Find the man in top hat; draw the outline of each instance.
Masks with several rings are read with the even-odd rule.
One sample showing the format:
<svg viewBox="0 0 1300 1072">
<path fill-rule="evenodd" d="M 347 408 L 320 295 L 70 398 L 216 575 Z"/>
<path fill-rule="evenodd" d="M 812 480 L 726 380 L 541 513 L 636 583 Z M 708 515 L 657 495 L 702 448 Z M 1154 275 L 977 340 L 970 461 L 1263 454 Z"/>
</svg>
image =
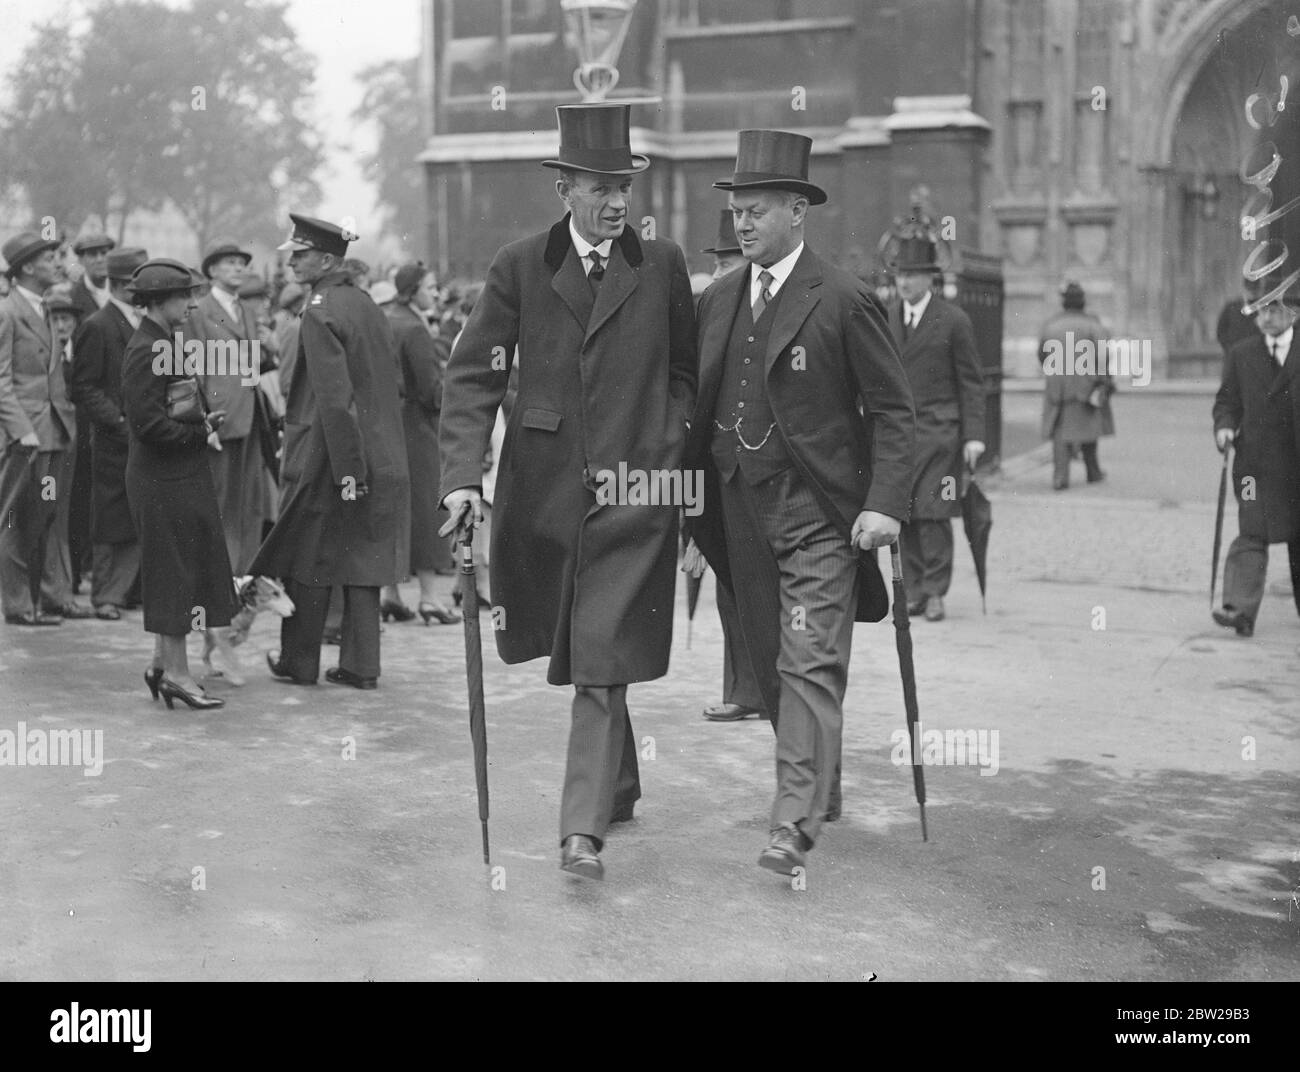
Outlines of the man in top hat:
<svg viewBox="0 0 1300 1072">
<path fill-rule="evenodd" d="M 971 320 L 961 308 L 942 299 L 932 288 L 937 265 L 935 244 L 927 238 L 902 238 L 894 271 L 899 300 L 890 308 L 890 323 L 912 390 L 916 411 L 916 452 L 910 512 L 901 534 L 902 562 L 910 612 L 936 622 L 945 617 L 944 599 L 950 585 L 954 548 L 952 518 L 959 515 L 964 469 L 973 469 L 984 451 L 984 387 Z"/>
<path fill-rule="evenodd" d="M 742 633 L 735 601 L 728 587 L 719 580 L 716 584 L 716 602 L 723 629 L 724 657 L 722 702 L 708 705 L 703 710 L 704 718 L 711 721 L 737 721 L 752 717 L 767 718 L 762 693 L 752 669 Z M 715 282 L 736 269 L 748 264 L 741 250 L 735 231 L 732 210 L 728 208 L 721 210 L 717 236 L 713 246 L 700 251 L 714 255 L 714 269 L 711 282 Z"/>
<path fill-rule="evenodd" d="M 71 495 L 71 478 L 61 482 L 67 453 L 75 447 L 75 411 L 66 394 L 62 351 L 57 347 L 42 295 L 57 279 L 59 241 L 43 239 L 35 233 L 23 232 L 5 242 L 2 249 L 12 289 L 0 303 L 0 598 L 6 623 L 29 626 L 59 625 L 62 617 L 42 612 L 41 600 L 58 605 L 71 600 L 56 564 L 57 556 L 46 556 L 47 544 L 55 526 L 60 499 Z"/>
<path fill-rule="evenodd" d="M 229 557 L 237 576 L 245 573 L 262 540 L 265 511 L 265 467 L 257 424 L 256 384 L 244 382 L 236 361 L 228 374 L 209 374 L 200 379 L 211 409 L 226 411 L 226 418 L 217 433 L 216 444 L 209 454 Z M 186 337 L 204 341 L 211 353 L 213 343 L 227 347 L 230 353 L 261 346 L 253 311 L 239 296 L 239 289 L 244 282 L 251 255 L 234 243 L 222 242 L 210 249 L 201 260 L 201 271 L 211 284 L 210 292 L 200 299 L 184 330 Z M 260 373 L 260 359 L 253 362 Z"/>
<path fill-rule="evenodd" d="M 1113 434 L 1114 428 L 1109 401 L 1112 380 L 1105 366 L 1107 332 L 1100 320 L 1085 311 L 1086 299 L 1083 289 L 1077 282 L 1068 281 L 1061 291 L 1063 311 L 1048 319 L 1040 333 L 1040 359 L 1045 369 L 1045 393 L 1041 429 L 1042 437 L 1053 442 L 1053 486 L 1055 490 L 1067 490 L 1069 483 L 1069 464 L 1077 448 L 1081 451 L 1089 484 L 1105 479 L 1098 460 L 1097 441 L 1101 436 Z M 1075 372 L 1071 361 L 1080 340 L 1090 341 L 1100 364 L 1091 374 Z M 1047 359 L 1054 352 L 1066 355 L 1071 362 L 1063 369 L 1046 366 Z"/>
<path fill-rule="evenodd" d="M 784 131 L 740 131 L 735 174 L 713 185 L 729 192 L 735 230 L 749 268 L 729 274 L 708 289 L 699 308 L 700 390 L 685 465 L 705 470 L 704 513 L 687 521 L 690 536 L 736 599 L 743 638 L 776 732 L 776 787 L 768 843 L 759 866 L 788 875 L 803 864 L 825 820 L 836 817 L 843 703 L 854 621 L 882 619 L 889 603 L 874 551 L 894 541 L 908 509 L 914 421 L 910 391 L 881 306 L 862 282 L 816 255 L 803 240 L 808 206 L 824 204 L 827 194 L 807 179 L 811 139 Z"/>
<path fill-rule="evenodd" d="M 342 267 L 348 244 L 357 236 L 323 220 L 292 214 L 293 232 L 280 249 L 292 251 L 288 263 L 298 281 L 311 289 L 299 330 L 297 366 L 287 398 L 280 515 L 250 567 L 252 573 L 282 578 L 297 609 L 281 623 L 281 651 L 267 656 L 273 676 L 297 684 L 315 684 L 319 673 L 320 651 L 331 586 L 342 586 L 343 612 L 339 666 L 326 672 L 328 682 L 363 689 L 375 689 L 380 672 L 379 605 L 381 587 L 405 578 L 409 564 L 409 481 L 393 333 L 385 316 Z"/>
<path fill-rule="evenodd" d="M 560 820 L 561 868 L 578 876 L 603 878 L 600 854 L 609 824 L 630 819 L 640 792 L 637 749 L 627 705 L 628 684 L 660 678 L 667 671 L 673 615 L 679 504 L 639 505 L 609 487 L 610 474 L 641 471 L 649 478 L 678 469 L 694 397 L 695 363 L 693 302 L 683 252 L 671 240 L 641 238 L 629 223 L 631 182 L 650 162 L 629 150 L 630 104 L 559 106 L 560 153 L 542 164 L 559 172 L 555 187 L 568 213 L 547 231 L 507 245 L 498 252 L 448 365 L 440 429 L 443 503 L 455 518 L 467 507 L 474 522 L 481 521 L 482 462 L 517 349 L 518 396 L 510 411 L 493 502 L 490 579 L 497 650 L 507 664 L 549 656 L 548 682 L 575 688 Z"/>
<path fill-rule="evenodd" d="M 1234 444 L 1233 485 L 1238 502 L 1238 535 L 1229 547 L 1224 569 L 1223 608 L 1212 611 L 1214 621 L 1244 637 L 1252 636 L 1264 592 L 1269 543 L 1288 543 L 1294 599 L 1300 611 L 1300 351 L 1294 327 L 1300 305 L 1300 288 L 1293 284 L 1281 300 L 1273 300 L 1259 308 L 1254 317 L 1259 332 L 1237 343 L 1227 351 L 1221 383 L 1213 408 L 1216 445 L 1221 452 Z"/>
<path fill-rule="evenodd" d="M 132 303 L 129 286 L 133 272 L 149 260 L 145 249 L 128 247 L 111 251 L 106 260 L 110 302 L 81 322 L 73 341 L 75 358 L 70 384 L 72 399 L 91 421 L 91 451 L 92 465 L 91 510 L 93 561 L 92 603 L 98 618 L 117 621 L 128 602 L 140 571 L 140 549 L 126 490 L 126 469 L 129 444 L 122 389 L 122 366 L 127 346 L 144 313 Z"/>
</svg>

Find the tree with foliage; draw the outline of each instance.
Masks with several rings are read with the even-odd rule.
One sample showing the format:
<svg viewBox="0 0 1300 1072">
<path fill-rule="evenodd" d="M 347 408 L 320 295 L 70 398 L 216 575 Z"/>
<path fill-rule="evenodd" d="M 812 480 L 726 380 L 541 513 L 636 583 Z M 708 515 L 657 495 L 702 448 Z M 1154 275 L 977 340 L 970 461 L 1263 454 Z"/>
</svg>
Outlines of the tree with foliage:
<svg viewBox="0 0 1300 1072">
<path fill-rule="evenodd" d="M 421 137 L 418 89 L 418 57 L 408 59 L 383 61 L 367 67 L 356 75 L 364 90 L 362 101 L 351 117 L 358 123 L 374 123 L 378 132 L 376 152 L 361 155 L 362 172 L 376 185 L 382 214 L 384 232 L 398 239 L 409 249 L 423 249 L 425 242 L 424 222 L 426 212 L 422 169 L 416 158 L 424 147 Z"/>
<path fill-rule="evenodd" d="M 255 234 L 280 229 L 287 201 L 302 203 L 320 195 L 312 177 L 322 161 L 320 142 L 308 118 L 313 76 L 311 58 L 301 50 L 285 19 L 286 3 L 261 0 L 195 0 L 191 10 L 175 9 L 153 0 L 102 2 L 74 32 L 66 21 L 42 26 L 9 77 L 10 105 L 0 117 L 0 140 L 15 163 L 7 177 L 23 190 L 37 217 L 53 215 L 61 231 L 91 213 L 119 218 L 119 239 L 129 213 L 173 204 L 193 229 L 202 248 L 219 233 Z"/>
</svg>

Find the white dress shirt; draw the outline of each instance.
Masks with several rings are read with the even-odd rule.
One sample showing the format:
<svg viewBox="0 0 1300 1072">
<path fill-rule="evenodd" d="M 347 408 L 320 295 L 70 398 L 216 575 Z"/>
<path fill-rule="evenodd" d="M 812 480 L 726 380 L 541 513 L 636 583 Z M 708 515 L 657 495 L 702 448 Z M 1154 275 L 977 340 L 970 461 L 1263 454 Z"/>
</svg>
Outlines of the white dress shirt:
<svg viewBox="0 0 1300 1072">
<path fill-rule="evenodd" d="M 88 292 L 96 303 L 97 307 L 102 309 L 111 299 L 111 295 L 107 279 L 102 288 L 95 285 L 88 275 L 84 275 L 82 280 Z"/>
<path fill-rule="evenodd" d="M 593 265 L 590 259 L 590 253 L 594 250 L 600 255 L 603 266 L 608 267 L 612 244 L 612 239 L 606 239 L 598 245 L 594 246 L 579 234 L 570 216 L 569 227 L 575 250 L 584 268 L 584 272 L 589 274 Z"/>
<path fill-rule="evenodd" d="M 920 320 L 929 304 L 933 291 L 928 289 L 919 302 L 913 304 L 904 300 L 903 309 L 904 323 L 914 330 L 919 324 Z"/>
<path fill-rule="evenodd" d="M 792 252 L 771 266 L 766 268 L 758 264 L 751 264 L 750 297 L 751 306 L 756 302 L 762 289 L 759 279 L 762 272 L 766 271 L 772 276 L 773 282 L 768 286 L 769 301 L 775 297 L 792 271 L 804 247 L 802 240 Z"/>
<path fill-rule="evenodd" d="M 29 303 L 41 319 L 45 320 L 45 310 L 42 297 L 38 294 L 29 290 L 20 284 L 15 283 L 14 285 L 17 290 Z"/>
<path fill-rule="evenodd" d="M 211 293 L 227 314 L 238 332 L 242 332 L 243 324 L 242 317 L 236 306 L 237 296 L 229 292 L 219 285 L 214 284 L 211 288 Z"/>
</svg>

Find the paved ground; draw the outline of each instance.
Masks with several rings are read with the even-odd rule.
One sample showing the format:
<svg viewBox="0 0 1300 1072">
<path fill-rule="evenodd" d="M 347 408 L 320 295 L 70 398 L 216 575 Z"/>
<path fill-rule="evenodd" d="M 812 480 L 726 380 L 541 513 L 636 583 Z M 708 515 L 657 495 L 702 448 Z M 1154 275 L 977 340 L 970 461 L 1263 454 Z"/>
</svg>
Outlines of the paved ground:
<svg viewBox="0 0 1300 1072">
<path fill-rule="evenodd" d="M 68 623 L 59 631 L 0 631 L 0 729 L 102 729 L 105 763 L 98 778 L 71 767 L 0 767 L 0 805 L 8 830 L 0 855 L 0 978 L 81 979 L 863 979 L 1300 980 L 1300 624 L 1286 588 L 1272 586 L 1254 640 L 1242 641 L 1210 623 L 1205 592 L 1218 466 L 1207 429 L 1209 399 L 1130 392 L 1115 402 L 1121 436 L 1102 445 L 1106 483 L 1054 495 L 1043 451 L 1018 459 L 990 487 L 996 515 L 986 616 L 963 553 L 945 622 L 914 627 L 922 724 L 929 729 L 997 731 L 997 766 L 926 766 L 930 842 L 921 843 L 909 769 L 891 763 L 891 734 L 905 725 L 890 624 L 858 628 L 845 731 L 845 815 L 818 843 L 803 889 L 757 868 L 772 785 L 772 739 L 766 724 L 709 725 L 698 709 L 717 696 L 721 639 L 708 582 L 689 649 L 680 614 L 670 676 L 630 692 L 646 794 L 635 820 L 609 837 L 605 884 L 580 883 L 557 871 L 556 829 L 568 707 L 565 691 L 546 687 L 542 663 L 507 668 L 487 654 L 494 873 L 481 863 L 464 695 L 461 628 L 388 625 L 380 692 L 365 694 L 326 685 L 306 691 L 272 683 L 257 669 L 220 714 L 171 713 L 149 700 L 140 677 L 150 646 L 134 614 L 121 624 Z M 1023 448 L 1034 445 L 1038 395 L 1007 395 L 1007 426 Z M 276 641 L 272 622 L 258 621 L 250 666 Z"/>
</svg>

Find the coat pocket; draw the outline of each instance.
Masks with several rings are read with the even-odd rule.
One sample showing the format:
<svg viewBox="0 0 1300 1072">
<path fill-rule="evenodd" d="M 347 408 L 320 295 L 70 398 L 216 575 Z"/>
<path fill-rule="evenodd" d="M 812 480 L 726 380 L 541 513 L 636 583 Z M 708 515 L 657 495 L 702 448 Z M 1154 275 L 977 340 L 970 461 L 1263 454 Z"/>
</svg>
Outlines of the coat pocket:
<svg viewBox="0 0 1300 1072">
<path fill-rule="evenodd" d="M 539 408 L 524 409 L 521 420 L 522 427 L 552 432 L 557 431 L 562 421 L 562 414 Z"/>
</svg>

